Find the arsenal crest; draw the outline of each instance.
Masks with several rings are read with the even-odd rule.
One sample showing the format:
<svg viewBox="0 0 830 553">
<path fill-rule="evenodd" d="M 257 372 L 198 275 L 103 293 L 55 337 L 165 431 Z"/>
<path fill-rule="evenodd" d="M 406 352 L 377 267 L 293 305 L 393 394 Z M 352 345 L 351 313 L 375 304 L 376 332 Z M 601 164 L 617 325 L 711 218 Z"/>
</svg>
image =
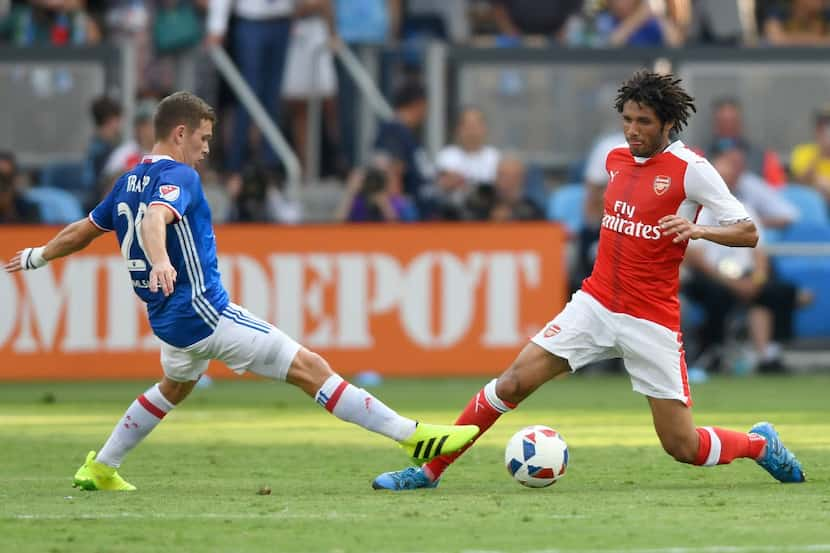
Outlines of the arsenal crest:
<svg viewBox="0 0 830 553">
<path fill-rule="evenodd" d="M 671 184 L 671 179 L 669 176 L 659 175 L 654 178 L 653 187 L 654 191 L 657 195 L 661 195 L 666 192 L 669 188 Z"/>
</svg>

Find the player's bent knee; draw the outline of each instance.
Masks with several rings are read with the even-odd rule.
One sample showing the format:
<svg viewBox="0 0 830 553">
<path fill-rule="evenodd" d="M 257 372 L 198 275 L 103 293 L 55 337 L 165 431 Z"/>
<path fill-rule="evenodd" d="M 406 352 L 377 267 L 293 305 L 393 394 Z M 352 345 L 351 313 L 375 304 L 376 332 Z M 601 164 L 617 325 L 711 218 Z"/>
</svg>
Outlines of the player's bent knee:
<svg viewBox="0 0 830 553">
<path fill-rule="evenodd" d="M 287 378 L 288 382 L 299 387 L 313 397 L 323 384 L 334 372 L 324 358 L 318 354 L 305 348 L 301 348 L 295 357 L 288 371 Z"/>
<path fill-rule="evenodd" d="M 499 377 L 496 383 L 496 394 L 500 399 L 517 405 L 529 395 L 529 391 L 526 386 L 523 386 L 519 372 L 513 366 Z"/>
</svg>

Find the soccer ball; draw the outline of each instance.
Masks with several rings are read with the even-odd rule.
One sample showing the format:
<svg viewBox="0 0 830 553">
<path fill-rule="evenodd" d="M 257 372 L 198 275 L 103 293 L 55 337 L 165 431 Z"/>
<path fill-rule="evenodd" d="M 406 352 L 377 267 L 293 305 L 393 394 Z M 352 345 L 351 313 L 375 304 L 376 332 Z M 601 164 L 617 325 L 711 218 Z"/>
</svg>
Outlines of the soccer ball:
<svg viewBox="0 0 830 553">
<path fill-rule="evenodd" d="M 506 447 L 505 454 L 505 464 L 508 471 L 514 479 L 524 486 L 536 488 L 546 487 L 553 484 L 564 475 L 568 462 L 568 451 L 566 442 L 556 430 L 542 425 L 534 425 L 524 428 L 512 436 Z"/>
</svg>

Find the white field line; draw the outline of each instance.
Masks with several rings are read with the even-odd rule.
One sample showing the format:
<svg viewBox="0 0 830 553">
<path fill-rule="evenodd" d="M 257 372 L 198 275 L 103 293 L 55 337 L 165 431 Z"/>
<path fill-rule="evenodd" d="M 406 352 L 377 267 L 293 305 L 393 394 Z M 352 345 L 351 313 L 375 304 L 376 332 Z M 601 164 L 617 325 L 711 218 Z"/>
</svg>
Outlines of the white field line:
<svg viewBox="0 0 830 553">
<path fill-rule="evenodd" d="M 636 549 L 593 549 L 589 550 L 577 549 L 564 550 L 560 549 L 549 549 L 528 551 L 525 553 L 815 553 L 830 552 L 830 544 L 809 544 L 805 545 L 744 546 L 730 546 L 720 545 L 696 547 L 679 547 Z M 463 550 L 459 553 L 506 553 L 498 550 Z"/>
<path fill-rule="evenodd" d="M 88 520 L 171 519 L 261 520 L 308 519 L 330 520 L 335 519 L 364 519 L 368 516 L 363 513 L 343 513 L 334 511 L 315 513 L 294 513 L 283 511 L 270 513 L 135 513 L 126 512 L 114 513 L 91 513 L 87 512 L 74 514 L 69 513 L 61 514 L 26 514 L 0 515 L 0 521 L 5 520 Z"/>
</svg>

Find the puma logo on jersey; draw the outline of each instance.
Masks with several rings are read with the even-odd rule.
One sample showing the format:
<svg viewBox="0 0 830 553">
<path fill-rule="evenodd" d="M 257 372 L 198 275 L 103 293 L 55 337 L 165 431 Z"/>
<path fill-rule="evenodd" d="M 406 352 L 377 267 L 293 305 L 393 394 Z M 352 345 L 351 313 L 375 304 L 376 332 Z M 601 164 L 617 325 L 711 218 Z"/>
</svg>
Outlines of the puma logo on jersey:
<svg viewBox="0 0 830 553">
<path fill-rule="evenodd" d="M 544 333 L 544 337 L 549 338 L 558 334 L 561 332 L 561 327 L 555 324 L 550 324 L 546 329 Z"/>
<path fill-rule="evenodd" d="M 610 176 L 609 183 L 613 182 L 615 178 L 620 172 L 619 170 L 612 170 L 608 172 Z"/>
<path fill-rule="evenodd" d="M 159 191 L 161 198 L 167 201 L 172 202 L 176 201 L 179 197 L 180 194 L 180 190 L 179 186 L 167 184 L 159 186 Z"/>
</svg>

